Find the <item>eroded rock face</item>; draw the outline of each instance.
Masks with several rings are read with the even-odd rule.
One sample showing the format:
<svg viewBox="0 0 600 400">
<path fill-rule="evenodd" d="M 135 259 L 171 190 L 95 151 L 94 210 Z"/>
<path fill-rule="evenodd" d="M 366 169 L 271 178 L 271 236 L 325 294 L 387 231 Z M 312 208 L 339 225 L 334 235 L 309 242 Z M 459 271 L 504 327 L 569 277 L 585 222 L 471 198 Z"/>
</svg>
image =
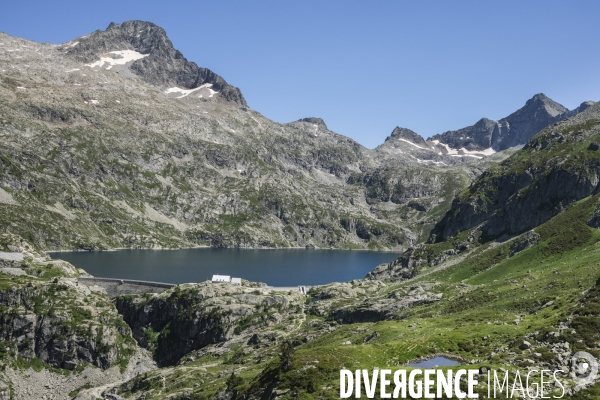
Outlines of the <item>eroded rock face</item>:
<svg viewBox="0 0 600 400">
<path fill-rule="evenodd" d="M 118 314 L 102 288 L 79 285 L 76 278 L 80 273 L 70 264 L 60 260 L 52 261 L 47 255 L 36 252 L 30 244 L 15 235 L 3 234 L 0 238 L 0 250 L 12 250 L 1 254 L 0 259 L 9 259 L 12 267 L 0 268 L 0 349 L 6 363 L 19 357 L 25 360 L 31 360 L 35 358 L 52 367 L 72 370 L 81 365 L 90 364 L 105 370 L 132 355 L 136 347 L 129 329 Z"/>
<path fill-rule="evenodd" d="M 130 329 L 125 325 L 105 294 L 100 290 L 95 291 L 77 283 L 75 279 L 67 278 L 60 278 L 49 282 L 30 282 L 24 285 L 14 285 L 9 289 L 0 289 L 0 306 L 3 311 L 0 315 L 0 336 L 4 350 L 27 360 L 38 358 L 43 362 L 53 367 L 74 370 L 78 365 L 91 364 L 103 369 L 109 368 L 130 353 L 135 345 L 131 340 Z"/>
<path fill-rule="evenodd" d="M 281 322 L 291 314 L 295 314 L 301 307 L 303 299 L 299 292 L 272 292 L 257 285 L 253 287 L 224 284 L 213 284 L 208 282 L 199 284 L 186 284 L 153 296 L 122 296 L 116 299 L 116 307 L 132 330 L 135 338 L 141 346 L 153 350 L 157 361 L 161 365 L 172 365 L 190 351 L 200 349 L 210 344 L 224 342 L 237 335 L 250 333 L 254 329 L 259 329 Z"/>
<path fill-rule="evenodd" d="M 402 204 L 414 199 L 437 197 L 445 196 L 445 186 L 450 179 L 446 174 L 423 169 L 423 170 L 402 171 L 405 173 L 386 168 L 381 168 L 359 174 L 352 174 L 348 179 L 349 184 L 362 183 L 366 188 L 365 199 L 368 204 L 375 204 L 381 202 L 391 202 L 395 204 Z"/>
<path fill-rule="evenodd" d="M 428 262 L 428 259 L 421 254 L 418 248 L 408 248 L 402 255 L 392 262 L 379 265 L 372 271 L 368 273 L 365 279 L 372 280 L 406 280 L 415 277 L 418 273 L 420 267 Z"/>
</svg>

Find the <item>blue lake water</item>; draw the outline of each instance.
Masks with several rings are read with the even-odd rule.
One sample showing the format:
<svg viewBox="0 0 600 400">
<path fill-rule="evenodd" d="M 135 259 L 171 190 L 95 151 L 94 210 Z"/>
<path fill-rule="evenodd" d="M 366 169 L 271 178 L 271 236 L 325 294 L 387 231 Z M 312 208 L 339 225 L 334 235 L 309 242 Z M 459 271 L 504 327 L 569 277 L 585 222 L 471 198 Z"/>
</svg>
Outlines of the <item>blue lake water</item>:
<svg viewBox="0 0 600 400">
<path fill-rule="evenodd" d="M 445 357 L 435 357 L 430 359 L 420 362 L 412 364 L 408 364 L 408 366 L 418 368 L 425 368 L 430 369 L 435 367 L 439 367 L 454 366 L 462 364 L 454 360 L 449 359 Z"/>
<path fill-rule="evenodd" d="M 365 251 L 290 249 L 227 249 L 200 248 L 176 250 L 124 250 L 97 252 L 62 252 L 50 253 L 52 258 L 65 260 L 97 277 L 131 279 L 173 283 L 201 282 L 211 278 L 213 274 L 229 275 L 274 286 L 316 285 L 362 278 L 379 264 L 389 262 L 397 258 L 398 253 Z"/>
</svg>

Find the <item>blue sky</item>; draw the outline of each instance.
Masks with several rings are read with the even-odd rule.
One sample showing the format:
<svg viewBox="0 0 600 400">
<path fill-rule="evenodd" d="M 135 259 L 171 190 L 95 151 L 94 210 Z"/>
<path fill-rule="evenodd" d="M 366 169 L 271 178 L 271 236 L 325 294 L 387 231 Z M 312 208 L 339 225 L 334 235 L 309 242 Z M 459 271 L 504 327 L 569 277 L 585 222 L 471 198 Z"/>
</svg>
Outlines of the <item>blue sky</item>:
<svg viewBox="0 0 600 400">
<path fill-rule="evenodd" d="M 542 92 L 572 110 L 584 100 L 600 100 L 600 54 L 597 43 L 600 2 L 596 1 L 378 1 L 204 1 L 155 1 L 133 2 L 106 0 L 96 1 L 3 1 L 0 17 L 0 30 L 12 35 L 38 41 L 60 43 L 108 26 L 111 21 L 120 22 L 131 19 L 149 20 L 163 27 L 174 44 L 188 59 L 213 70 L 242 91 L 251 108 L 278 122 L 287 122 L 309 116 L 322 117 L 330 129 L 349 136 L 371 149 L 381 143 L 396 125 L 412 129 L 424 137 L 473 124 L 481 117 L 499 119 L 518 109 L 534 94 Z"/>
</svg>

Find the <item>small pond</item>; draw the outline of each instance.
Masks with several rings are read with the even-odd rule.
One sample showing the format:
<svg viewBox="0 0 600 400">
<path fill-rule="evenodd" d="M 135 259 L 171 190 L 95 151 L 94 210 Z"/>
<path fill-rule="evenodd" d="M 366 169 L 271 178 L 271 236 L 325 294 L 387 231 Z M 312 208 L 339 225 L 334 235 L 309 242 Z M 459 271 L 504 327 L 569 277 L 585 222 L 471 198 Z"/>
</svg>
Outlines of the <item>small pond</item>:
<svg viewBox="0 0 600 400">
<path fill-rule="evenodd" d="M 443 367 L 460 365 L 461 363 L 457 361 L 444 357 L 439 356 L 427 360 L 407 365 L 410 367 L 421 368 L 425 368 L 429 369 L 437 367 Z"/>
</svg>

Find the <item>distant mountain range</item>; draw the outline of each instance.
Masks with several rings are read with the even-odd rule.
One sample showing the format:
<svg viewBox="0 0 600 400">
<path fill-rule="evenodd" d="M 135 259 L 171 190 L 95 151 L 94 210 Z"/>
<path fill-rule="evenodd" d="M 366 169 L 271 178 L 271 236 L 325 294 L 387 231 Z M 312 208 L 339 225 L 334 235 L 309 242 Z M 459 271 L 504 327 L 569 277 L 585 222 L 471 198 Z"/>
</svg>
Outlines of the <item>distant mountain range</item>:
<svg viewBox="0 0 600 400">
<path fill-rule="evenodd" d="M 471 151 L 490 149 L 498 151 L 526 143 L 537 133 L 549 125 L 561 121 L 578 114 L 593 105 L 593 101 L 585 101 L 578 107 L 571 111 L 541 93 L 534 96 L 526 102 L 525 106 L 506 117 L 496 121 L 484 117 L 473 125 L 454 131 L 448 131 L 430 138 L 432 142 L 438 141 L 445 144 L 454 149 L 465 149 Z"/>
<path fill-rule="evenodd" d="M 535 95 L 521 108 L 508 116 L 497 121 L 486 118 L 482 118 L 473 125 L 464 128 L 435 135 L 425 141 L 421 136 L 408 129 L 396 127 L 381 147 L 403 148 L 402 141 L 426 148 L 441 155 L 483 157 L 513 147 L 525 144 L 537 133 L 548 126 L 574 116 L 584 111 L 596 103 L 592 101 L 585 101 L 577 108 L 570 110 L 541 93 Z"/>
<path fill-rule="evenodd" d="M 61 47 L 62 52 L 76 61 L 92 64 L 108 53 L 110 58 L 117 59 L 118 55 L 110 53 L 116 48 L 121 49 L 117 52 L 130 51 L 129 57 L 134 57 L 131 63 L 114 65 L 107 61 L 103 65 L 97 64 L 94 68 L 111 68 L 116 71 L 131 72 L 146 82 L 171 91 L 172 97 L 183 97 L 193 93 L 197 95 L 219 93 L 219 97 L 246 107 L 246 102 L 240 90 L 230 85 L 220 76 L 208 69 L 199 67 L 185 58 L 182 53 L 175 49 L 162 28 L 150 22 L 138 21 L 127 21 L 121 24 L 111 23 L 105 31 L 98 30 L 88 35 L 77 38 Z M 549 125 L 575 115 L 594 104 L 593 100 L 584 102 L 577 109 L 569 110 L 540 92 L 526 102 L 525 106 L 499 121 L 482 118 L 473 125 L 457 130 L 435 135 L 426 141 L 421 136 L 405 128 L 396 128 L 385 142 L 405 140 L 445 155 L 483 156 L 512 147 L 525 144 L 534 134 Z"/>
</svg>

